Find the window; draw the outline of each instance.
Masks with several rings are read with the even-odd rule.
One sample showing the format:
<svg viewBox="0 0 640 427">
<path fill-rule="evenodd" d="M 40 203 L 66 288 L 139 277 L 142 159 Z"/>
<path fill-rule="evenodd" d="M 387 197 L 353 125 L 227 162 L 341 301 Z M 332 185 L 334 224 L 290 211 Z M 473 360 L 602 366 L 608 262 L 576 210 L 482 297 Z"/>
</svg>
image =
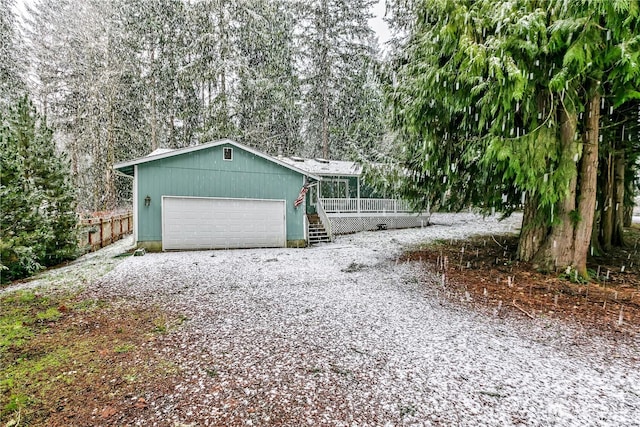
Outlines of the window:
<svg viewBox="0 0 640 427">
<path fill-rule="evenodd" d="M 226 161 L 232 161 L 233 159 L 233 149 L 231 148 L 226 147 L 224 148 L 223 149 L 223 159 Z"/>
<path fill-rule="evenodd" d="M 349 189 L 348 180 L 338 179 L 329 179 L 322 182 L 322 188 L 321 193 L 323 198 L 349 198 Z"/>
</svg>

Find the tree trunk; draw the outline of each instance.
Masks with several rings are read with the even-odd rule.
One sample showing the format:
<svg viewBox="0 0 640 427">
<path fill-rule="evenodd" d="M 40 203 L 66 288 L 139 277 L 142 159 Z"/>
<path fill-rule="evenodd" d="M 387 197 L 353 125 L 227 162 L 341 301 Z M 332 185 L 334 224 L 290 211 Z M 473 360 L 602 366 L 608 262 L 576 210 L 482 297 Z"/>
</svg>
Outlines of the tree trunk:
<svg viewBox="0 0 640 427">
<path fill-rule="evenodd" d="M 545 236 L 548 228 L 545 219 L 539 217 L 543 216 L 538 211 L 539 196 L 527 193 L 525 201 L 521 232 L 518 244 L 518 259 L 527 262 L 532 260 L 544 241 Z"/>
<path fill-rule="evenodd" d="M 596 210 L 594 214 L 594 220 L 592 230 L 591 240 L 590 247 L 590 256 L 598 256 L 603 255 L 604 251 L 600 243 L 600 237 L 599 233 L 601 229 L 600 226 L 601 222 L 601 218 L 602 210 Z"/>
<path fill-rule="evenodd" d="M 602 169 L 603 185 L 603 205 L 601 209 L 601 229 L 600 234 L 602 247 L 604 251 L 609 251 L 612 246 L 614 211 L 612 208 L 614 195 L 614 164 L 610 153 L 607 157 Z"/>
<path fill-rule="evenodd" d="M 322 157 L 329 160 L 328 124 L 329 104 L 327 89 L 329 78 L 329 64 L 327 32 L 328 30 L 328 16 L 329 12 L 328 7 L 327 0 L 323 0 L 322 5 L 322 41 L 323 45 L 322 56 L 322 76 L 323 80 L 322 85 L 322 101 L 323 105 L 322 120 Z"/>
<path fill-rule="evenodd" d="M 584 278 L 588 278 L 586 263 L 589 250 L 595 211 L 597 186 L 598 156 L 599 123 L 600 117 L 600 94 L 596 90 L 587 107 L 587 120 L 582 157 L 580 163 L 580 190 L 577 209 L 579 219 L 575 229 L 574 266 L 578 273 Z"/>
<path fill-rule="evenodd" d="M 116 204 L 115 183 L 115 179 L 113 170 L 113 166 L 115 162 L 115 111 L 111 99 L 109 99 L 109 107 L 110 111 L 109 116 L 109 124 L 107 130 L 106 146 L 107 155 L 105 173 L 105 184 L 104 188 L 105 204 L 108 209 L 113 209 Z"/>
<path fill-rule="evenodd" d="M 154 73 L 153 77 L 151 95 L 151 147 L 151 151 L 155 151 L 158 147 L 157 124 L 157 103 L 156 99 L 158 88 L 157 79 Z M 155 66 L 154 65 L 155 57 L 155 47 L 152 47 L 151 52 L 150 59 L 151 67 Z"/>
<path fill-rule="evenodd" d="M 623 209 L 624 210 L 624 214 L 623 226 L 628 228 L 632 226 L 634 205 L 625 205 Z"/>
<path fill-rule="evenodd" d="M 567 164 L 571 165 L 571 177 L 565 198 L 559 202 L 555 212 L 556 217 L 552 225 L 551 231 L 533 259 L 534 266 L 545 271 L 555 271 L 558 267 L 562 269 L 573 265 L 574 255 L 574 229 L 571 215 L 576 208 L 577 165 L 573 160 L 576 151 L 575 135 L 577 120 L 576 114 L 570 114 L 560 106 L 559 111 L 561 129 L 561 156 Z"/>
<path fill-rule="evenodd" d="M 625 185 L 625 160 L 624 151 L 618 150 L 614 157 L 614 193 L 615 197 L 613 206 L 614 214 L 614 223 L 612 239 L 612 244 L 616 246 L 625 246 L 623 229 L 624 227 L 624 207 Z"/>
<path fill-rule="evenodd" d="M 230 130 L 230 118 L 228 106 L 227 89 L 227 81 L 226 68 L 228 65 L 230 53 L 229 40 L 229 21 L 227 20 L 225 2 L 222 2 L 220 8 L 220 14 L 219 18 L 220 26 L 220 60 L 221 64 L 220 71 L 220 97 L 221 123 L 218 124 L 218 137 L 229 137 Z"/>
</svg>

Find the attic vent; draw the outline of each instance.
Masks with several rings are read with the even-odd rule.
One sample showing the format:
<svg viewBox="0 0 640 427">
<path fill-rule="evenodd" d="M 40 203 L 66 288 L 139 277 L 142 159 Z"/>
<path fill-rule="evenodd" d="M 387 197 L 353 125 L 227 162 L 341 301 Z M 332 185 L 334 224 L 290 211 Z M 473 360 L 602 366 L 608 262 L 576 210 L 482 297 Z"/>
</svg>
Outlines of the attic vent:
<svg viewBox="0 0 640 427">
<path fill-rule="evenodd" d="M 329 164 L 330 162 L 329 160 L 321 158 L 315 158 L 316 161 L 320 163 Z"/>
<path fill-rule="evenodd" d="M 292 156 L 291 159 L 292 160 L 296 162 L 304 162 L 305 160 L 305 159 L 298 157 L 296 157 Z"/>
</svg>

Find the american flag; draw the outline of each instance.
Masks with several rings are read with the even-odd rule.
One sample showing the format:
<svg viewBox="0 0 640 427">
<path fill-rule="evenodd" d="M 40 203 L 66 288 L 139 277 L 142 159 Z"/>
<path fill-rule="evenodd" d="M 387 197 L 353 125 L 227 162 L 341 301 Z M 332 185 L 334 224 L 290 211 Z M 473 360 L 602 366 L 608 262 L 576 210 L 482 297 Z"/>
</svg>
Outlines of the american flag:
<svg viewBox="0 0 640 427">
<path fill-rule="evenodd" d="M 294 202 L 294 207 L 296 208 L 304 202 L 305 196 L 309 189 L 309 185 L 305 184 L 300 191 L 299 195 L 295 201 Z"/>
</svg>

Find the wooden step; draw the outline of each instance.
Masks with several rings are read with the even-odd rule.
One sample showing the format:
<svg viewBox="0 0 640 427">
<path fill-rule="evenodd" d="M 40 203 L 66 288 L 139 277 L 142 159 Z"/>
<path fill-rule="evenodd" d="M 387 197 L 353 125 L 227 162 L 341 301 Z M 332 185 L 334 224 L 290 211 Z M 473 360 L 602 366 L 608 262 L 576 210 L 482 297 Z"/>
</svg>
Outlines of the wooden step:
<svg viewBox="0 0 640 427">
<path fill-rule="evenodd" d="M 311 236 L 309 239 L 309 244 L 312 245 L 318 243 L 329 243 L 330 241 L 329 237 L 327 236 L 323 236 L 325 237 L 312 238 Z"/>
<path fill-rule="evenodd" d="M 331 240 L 323 224 L 322 223 L 318 214 L 307 214 L 308 224 L 308 242 L 310 245 L 318 243 L 327 243 L 331 241 Z"/>
<path fill-rule="evenodd" d="M 318 214 L 307 214 L 307 217 L 309 224 L 321 224 L 321 222 L 320 218 Z"/>
</svg>

